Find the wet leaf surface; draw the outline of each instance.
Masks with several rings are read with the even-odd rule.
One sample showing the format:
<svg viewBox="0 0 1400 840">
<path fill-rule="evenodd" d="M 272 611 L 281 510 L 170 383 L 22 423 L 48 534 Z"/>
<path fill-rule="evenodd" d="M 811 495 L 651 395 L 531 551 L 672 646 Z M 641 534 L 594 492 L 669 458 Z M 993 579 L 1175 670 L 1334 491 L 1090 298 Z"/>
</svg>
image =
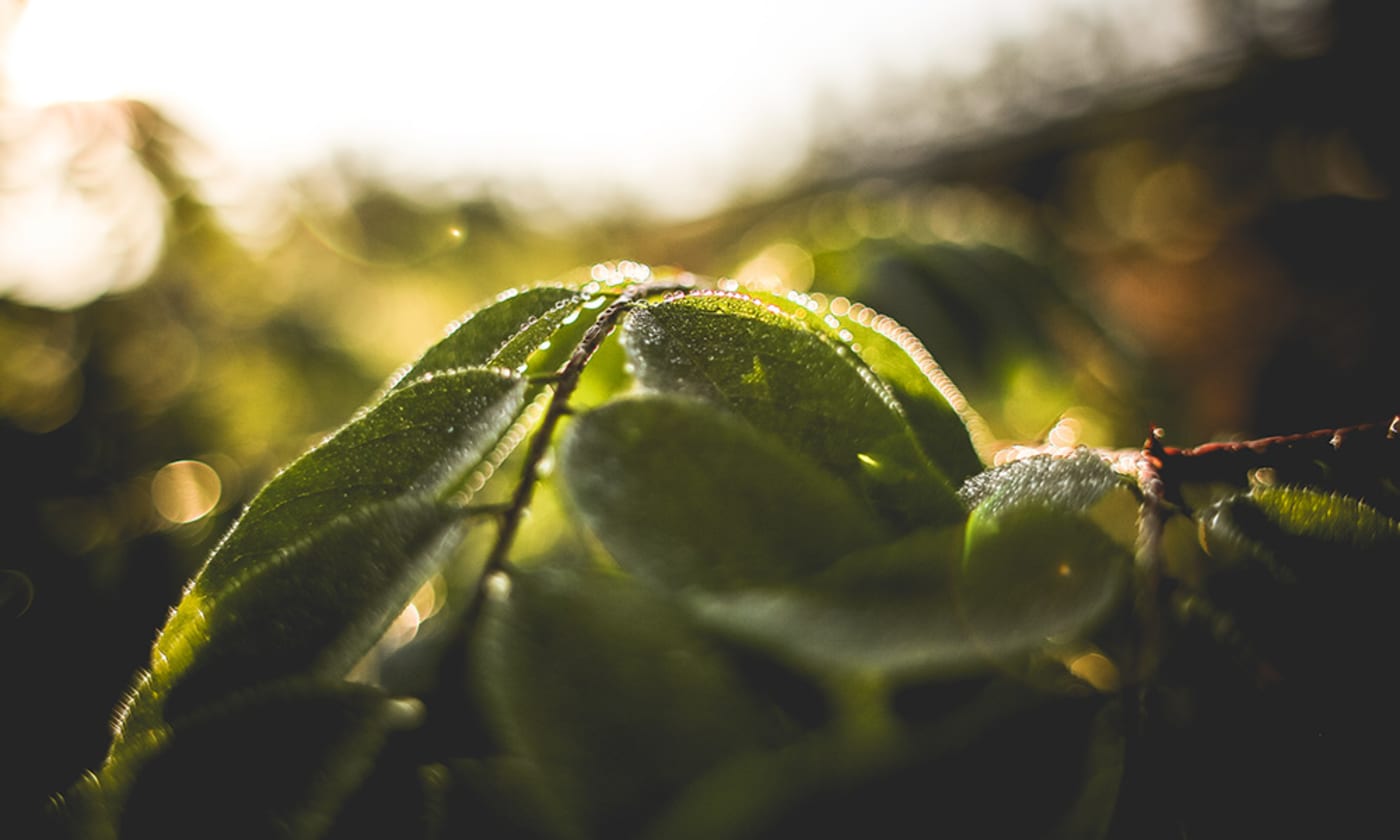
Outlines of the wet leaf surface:
<svg viewBox="0 0 1400 840">
<path fill-rule="evenodd" d="M 901 529 L 954 522 L 962 515 L 946 477 L 921 449 L 908 420 L 890 392 L 850 351 L 779 311 L 750 298 L 735 295 L 697 294 L 639 308 L 625 322 L 624 340 L 641 385 L 649 389 L 697 397 L 739 415 L 760 430 L 778 438 L 836 476 L 869 501 L 880 514 Z"/>
</svg>

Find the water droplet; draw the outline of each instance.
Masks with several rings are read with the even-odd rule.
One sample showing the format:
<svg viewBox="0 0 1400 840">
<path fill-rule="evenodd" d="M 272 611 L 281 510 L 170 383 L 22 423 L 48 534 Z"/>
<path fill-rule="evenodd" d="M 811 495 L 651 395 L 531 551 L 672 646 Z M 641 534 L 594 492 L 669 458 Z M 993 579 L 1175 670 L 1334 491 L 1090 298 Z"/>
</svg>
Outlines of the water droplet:
<svg viewBox="0 0 1400 840">
<path fill-rule="evenodd" d="M 547 339 L 539 343 L 538 350 L 542 351 L 550 349 L 552 346 L 552 342 Z"/>
<path fill-rule="evenodd" d="M 498 602 L 503 602 L 510 596 L 512 585 L 508 576 L 502 572 L 495 572 L 485 581 L 486 593 L 491 600 Z"/>
<path fill-rule="evenodd" d="M 582 309 L 575 309 L 561 320 L 561 325 L 567 325 L 575 323 L 578 320 L 582 313 Z"/>
<path fill-rule="evenodd" d="M 607 301 L 607 297 L 600 295 L 590 299 L 583 304 L 583 308 L 591 310 L 595 310 L 604 306 Z"/>
</svg>

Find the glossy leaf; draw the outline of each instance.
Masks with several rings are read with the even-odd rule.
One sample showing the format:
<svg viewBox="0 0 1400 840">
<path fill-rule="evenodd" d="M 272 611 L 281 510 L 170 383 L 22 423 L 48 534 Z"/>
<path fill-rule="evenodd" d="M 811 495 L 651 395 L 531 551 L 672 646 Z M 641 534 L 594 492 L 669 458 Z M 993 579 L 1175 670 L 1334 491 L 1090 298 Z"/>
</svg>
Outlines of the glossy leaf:
<svg viewBox="0 0 1400 840">
<path fill-rule="evenodd" d="M 680 611 L 656 595 L 623 577 L 597 572 L 575 572 L 556 567 L 534 569 L 513 575 L 507 592 L 489 604 L 480 641 L 479 665 L 490 715 L 498 725 L 509 751 L 537 767 L 551 798 L 583 836 L 625 837 L 696 775 L 734 754 L 779 742 L 784 735 L 777 718 L 748 694 L 722 653 L 692 629 Z"/>
<path fill-rule="evenodd" d="M 902 529 L 953 522 L 962 514 L 945 476 L 923 452 L 902 409 L 892 395 L 850 351 L 772 307 L 739 295 L 695 294 L 639 308 L 626 321 L 624 340 L 641 384 L 648 389 L 690 395 L 728 409 L 837 476 L 872 503 L 883 516 Z"/>
<path fill-rule="evenodd" d="M 839 481 L 775 439 L 759 433 L 738 418 L 692 398 L 653 394 L 618 400 L 574 418 L 560 447 L 560 476 L 584 522 L 621 567 L 643 579 L 673 589 L 695 586 L 713 590 L 786 582 L 820 570 L 846 552 L 878 542 L 884 535 L 865 506 Z"/>
<path fill-rule="evenodd" d="M 950 481 L 961 482 L 983 470 L 961 412 L 969 411 L 965 400 L 914 334 L 893 320 L 864 306 L 845 304 L 840 315 L 817 305 L 815 300 L 790 292 L 786 297 L 769 294 L 754 294 L 756 298 L 776 306 L 805 324 L 848 346 L 892 393 L 906 414 L 912 429 L 925 453 Z"/>
<path fill-rule="evenodd" d="M 540 286 L 506 294 L 495 303 L 473 313 L 454 326 L 445 337 L 399 374 L 391 388 L 401 387 L 420 379 L 423 374 L 477 366 L 517 369 L 562 326 L 581 320 L 581 305 L 589 298 L 580 291 L 556 286 Z"/>
<path fill-rule="evenodd" d="M 297 680 L 257 694 L 232 697 L 174 729 L 165 748 L 146 764 L 130 790 L 120 821 L 121 837 L 284 838 L 311 840 L 324 834 L 344 798 L 368 775 L 374 759 L 390 732 L 416 725 L 423 708 L 414 701 L 395 700 L 370 687 L 344 684 L 333 686 Z"/>
<path fill-rule="evenodd" d="M 500 369 L 467 368 L 426 376 L 394 391 L 314 449 L 292 463 L 256 495 L 236 525 L 216 549 L 194 583 L 194 593 L 214 597 L 228 582 L 245 575 L 318 527 L 367 504 L 410 494 L 440 494 L 460 481 L 483 460 L 524 407 L 525 380 Z"/>
<path fill-rule="evenodd" d="M 277 476 L 256 497 L 190 587 L 156 642 L 150 673 L 137 686 L 114 743 L 110 761 L 123 760 L 128 740 L 141 744 L 158 735 L 168 718 L 189 713 L 221 692 L 313 669 L 322 676 L 340 676 L 367 650 L 459 535 L 459 517 L 436 500 L 482 461 L 522 408 L 524 380 L 497 370 L 468 369 L 425 377 L 392 393 Z"/>
<path fill-rule="evenodd" d="M 299 674 L 331 679 L 343 677 L 385 631 L 412 596 L 459 542 L 467 525 L 460 511 L 427 498 L 408 497 L 364 506 L 318 530 L 246 576 L 230 582 L 212 599 L 190 594 L 157 646 L 151 684 L 164 688 L 166 719 L 177 720 L 231 691 Z"/>
</svg>

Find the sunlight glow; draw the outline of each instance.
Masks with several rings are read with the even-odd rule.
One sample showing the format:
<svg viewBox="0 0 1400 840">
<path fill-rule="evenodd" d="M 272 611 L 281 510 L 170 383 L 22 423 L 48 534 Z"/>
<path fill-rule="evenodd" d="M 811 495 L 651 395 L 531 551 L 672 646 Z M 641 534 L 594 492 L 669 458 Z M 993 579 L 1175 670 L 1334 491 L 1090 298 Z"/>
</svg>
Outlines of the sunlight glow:
<svg viewBox="0 0 1400 840">
<path fill-rule="evenodd" d="M 1027 35 L 1053 16 L 1102 6 L 1101 0 L 985 0 L 976 4 L 838 0 L 815 14 L 809 5 L 790 0 L 761 3 L 720 0 L 701 6 L 610 0 L 586 4 L 551 2 L 448 4 L 408 0 L 392 6 L 309 0 L 292 3 L 191 4 L 170 0 L 31 0 L 13 34 L 4 74 L 8 101 L 33 106 L 74 99 L 140 98 L 151 102 L 258 174 L 294 171 L 345 153 L 370 159 L 386 174 L 433 184 L 461 176 L 542 184 L 552 192 L 610 200 L 630 194 L 667 213 L 685 215 L 724 199 L 739 183 L 775 182 L 797 167 L 831 104 L 856 104 L 893 78 L 913 78 L 936 67 L 956 74 L 977 68 L 994 39 Z"/>
</svg>

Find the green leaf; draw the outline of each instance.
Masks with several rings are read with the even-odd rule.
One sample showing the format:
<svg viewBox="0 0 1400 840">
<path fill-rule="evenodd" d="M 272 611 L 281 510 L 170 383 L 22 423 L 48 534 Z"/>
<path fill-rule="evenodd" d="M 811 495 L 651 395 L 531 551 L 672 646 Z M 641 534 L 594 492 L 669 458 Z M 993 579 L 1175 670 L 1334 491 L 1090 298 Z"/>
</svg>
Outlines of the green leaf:
<svg viewBox="0 0 1400 840">
<path fill-rule="evenodd" d="M 954 579 L 962 555 L 963 529 L 957 526 L 934 531 L 922 529 L 896 542 L 848 554 L 822 572 L 789 587 L 754 588 L 720 596 L 697 594 L 689 600 L 702 620 L 729 636 L 763 648 L 810 671 L 823 672 L 829 669 L 881 675 L 896 679 L 938 674 L 944 676 L 988 667 L 985 651 L 975 645 L 962 616 Z"/>
<path fill-rule="evenodd" d="M 731 410 L 761 430 L 779 438 L 847 483 L 901 530 L 956 521 L 963 515 L 944 474 L 924 454 L 905 414 L 890 392 L 849 350 L 774 308 L 740 295 L 694 294 L 639 308 L 626 320 L 623 339 L 641 384 L 648 389 L 690 395 Z"/>
<path fill-rule="evenodd" d="M 844 485 L 774 439 L 756 431 L 737 418 L 694 399 L 654 394 L 617 400 L 573 419 L 560 447 L 560 474 L 574 509 L 620 566 L 644 580 L 672 589 L 694 586 L 716 590 L 785 582 L 819 570 L 846 552 L 881 541 L 884 535 L 866 508 Z"/>
<path fill-rule="evenodd" d="M 332 679 L 344 676 L 385 631 L 412 596 L 460 541 L 467 526 L 461 512 L 429 499 L 408 497 L 366 505 L 318 530 L 245 576 L 230 582 L 209 600 L 194 592 L 186 598 L 158 644 L 152 671 L 152 689 L 165 697 L 164 716 L 172 722 L 231 691 L 300 674 Z"/>
<path fill-rule="evenodd" d="M 518 376 L 499 369 L 468 368 L 432 374 L 396 389 L 315 448 L 291 464 L 256 495 L 236 525 L 215 550 L 193 585 L 197 595 L 212 597 L 231 581 L 247 574 L 313 530 L 364 505 L 410 494 L 438 495 L 450 491 L 484 460 L 499 438 L 509 429 L 524 406 L 525 381 Z"/>
<path fill-rule="evenodd" d="M 968 522 L 965 554 L 956 578 L 959 606 L 974 644 L 993 655 L 1049 643 L 1060 644 L 1084 638 L 1121 602 L 1129 579 L 1136 533 L 1137 503 L 1128 479 L 1115 473 L 1100 457 L 1085 450 L 1068 457 L 1036 456 L 1009 463 L 968 480 L 958 494 L 974 510 Z"/>
<path fill-rule="evenodd" d="M 982 471 L 983 467 L 974 447 L 963 416 L 970 411 L 964 398 L 914 334 L 894 320 L 859 304 L 842 304 L 839 316 L 834 310 L 821 307 L 814 299 L 793 292 L 786 297 L 763 293 L 751 293 L 756 299 L 773 304 L 811 328 L 821 331 L 830 338 L 847 345 L 881 380 L 902 407 L 924 452 L 952 482 L 961 482 Z"/>
<path fill-rule="evenodd" d="M 423 374 L 469 367 L 501 367 L 516 370 L 561 327 L 581 320 L 588 322 L 580 307 L 590 298 L 578 290 L 554 286 L 541 286 L 505 293 L 493 304 L 476 311 L 451 328 L 448 335 L 397 375 L 391 388 L 397 388 L 418 380 Z"/>
<path fill-rule="evenodd" d="M 1305 488 L 1285 487 L 1265 487 L 1223 501 L 1202 513 L 1201 518 L 1204 540 L 1213 554 L 1224 557 L 1237 554 L 1294 557 L 1322 555 L 1319 559 L 1340 554 L 1355 557 L 1395 557 L 1400 547 L 1400 524 L 1361 501 L 1347 497 Z"/>
<path fill-rule="evenodd" d="M 1052 643 L 1062 644 L 1086 638 L 1122 599 L 1131 568 L 1132 553 L 1084 516 L 1033 501 L 1003 509 L 985 504 L 975 509 L 968 522 L 965 554 L 956 581 L 960 609 L 974 644 L 992 653 Z"/>
<path fill-rule="evenodd" d="M 311 669 L 323 676 L 340 676 L 368 649 L 460 535 L 460 515 L 437 500 L 477 467 L 522 409 L 524 384 L 520 377 L 494 370 L 467 369 L 425 377 L 392 393 L 274 478 L 256 497 L 189 588 L 155 644 L 151 672 L 135 687 L 133 699 L 121 722 L 109 761 L 122 761 L 130 752 L 142 753 L 171 717 L 191 712 L 223 692 Z"/>
<path fill-rule="evenodd" d="M 175 728 L 165 749 L 146 763 L 130 787 L 120 822 L 122 837 L 283 838 L 310 840 L 323 834 L 344 800 L 366 776 L 388 733 L 415 725 L 423 711 L 415 701 L 395 700 L 370 687 L 345 684 L 335 686 L 295 680 L 268 690 L 231 697 Z"/>
<path fill-rule="evenodd" d="M 1095 837 L 1111 815 L 1114 801 L 1094 795 L 1114 781 L 1112 739 L 1121 744 L 1121 732 L 1102 732 L 1111 742 L 1100 744 L 1100 712 L 1114 702 L 1100 697 L 1047 697 L 1011 680 L 994 682 L 931 725 L 906 732 L 899 738 L 877 746 L 829 732 L 813 734 L 783 749 L 739 755 L 699 779 L 652 827 L 647 840 L 686 840 L 719 837 L 735 840 L 787 837 L 1021 837 L 1074 836 L 1055 831 L 1070 824 L 1088 828 L 1083 837 Z M 1086 777 L 1100 790 L 1084 790 Z"/>
<path fill-rule="evenodd" d="M 1367 683 L 1378 681 L 1385 672 L 1374 665 L 1388 655 L 1394 632 L 1393 594 L 1400 582 L 1400 524 L 1359 500 L 1300 487 L 1267 487 L 1227 499 L 1199 513 L 1201 539 L 1210 557 L 1202 589 L 1212 608 L 1228 619 L 1230 633 L 1248 645 L 1254 655 L 1296 690 L 1314 691 L 1330 705 L 1337 686 L 1344 683 L 1360 694 Z"/>
<path fill-rule="evenodd" d="M 650 591 L 621 576 L 543 566 L 512 575 L 507 594 L 499 587 L 484 616 L 478 661 L 489 714 L 501 732 L 509 751 L 538 767 L 548 794 L 583 836 L 626 837 L 696 775 L 737 753 L 778 743 L 784 735 L 778 718 L 749 695 L 722 653 L 694 631 L 678 609 Z"/>
<path fill-rule="evenodd" d="M 957 493 L 969 508 L 981 507 L 985 515 L 996 516 L 1016 505 L 1034 503 L 1057 509 L 1071 511 L 1087 511 L 1112 490 L 1127 487 L 1127 479 L 1115 473 L 1101 458 L 1084 449 L 1068 457 L 1041 455 L 1025 458 L 991 469 L 966 481 Z"/>
</svg>

